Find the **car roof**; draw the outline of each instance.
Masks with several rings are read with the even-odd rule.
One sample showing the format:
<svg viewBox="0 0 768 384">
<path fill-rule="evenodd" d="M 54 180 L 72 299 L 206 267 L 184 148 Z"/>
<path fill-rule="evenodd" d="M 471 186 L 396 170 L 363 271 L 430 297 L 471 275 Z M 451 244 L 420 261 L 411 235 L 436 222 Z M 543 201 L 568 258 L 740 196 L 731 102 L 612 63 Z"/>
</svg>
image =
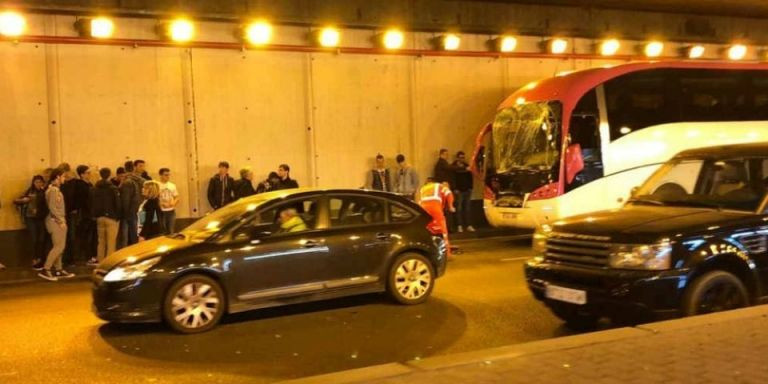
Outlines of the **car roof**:
<svg viewBox="0 0 768 384">
<path fill-rule="evenodd" d="M 768 142 L 760 142 L 758 143 L 739 144 L 729 145 L 725 145 L 708 147 L 692 149 L 681 152 L 674 157 L 677 158 L 700 158 L 743 157 L 768 157 Z"/>
<path fill-rule="evenodd" d="M 422 212 L 421 206 L 402 196 L 388 192 L 360 189 L 350 189 L 339 188 L 329 189 L 313 187 L 305 187 L 303 188 L 288 189 L 268 192 L 254 195 L 238 200 L 238 203 L 242 203 L 246 204 L 259 201 L 280 199 L 292 197 L 297 197 L 302 195 L 325 194 L 331 195 L 338 194 L 352 194 L 363 195 L 388 199 L 392 200 L 416 210 Z"/>
</svg>

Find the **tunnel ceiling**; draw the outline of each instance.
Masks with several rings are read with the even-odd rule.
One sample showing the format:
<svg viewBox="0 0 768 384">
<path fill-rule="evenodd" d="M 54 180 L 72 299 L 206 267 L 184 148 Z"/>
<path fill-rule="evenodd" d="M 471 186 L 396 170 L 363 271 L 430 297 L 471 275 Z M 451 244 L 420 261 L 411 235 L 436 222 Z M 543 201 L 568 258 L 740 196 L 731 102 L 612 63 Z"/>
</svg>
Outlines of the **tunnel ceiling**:
<svg viewBox="0 0 768 384">
<path fill-rule="evenodd" d="M 518 4 L 552 5 L 612 9 L 631 11 L 647 11 L 706 15 L 752 17 L 768 17 L 768 0 L 468 0 L 476 2 L 488 2 Z"/>
</svg>

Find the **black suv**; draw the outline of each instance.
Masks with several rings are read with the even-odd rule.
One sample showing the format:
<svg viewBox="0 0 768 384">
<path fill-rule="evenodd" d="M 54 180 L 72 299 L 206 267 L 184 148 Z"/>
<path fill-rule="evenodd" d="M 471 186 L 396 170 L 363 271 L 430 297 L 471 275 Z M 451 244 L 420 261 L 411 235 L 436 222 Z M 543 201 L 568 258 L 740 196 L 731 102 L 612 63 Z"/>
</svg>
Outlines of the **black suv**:
<svg viewBox="0 0 768 384">
<path fill-rule="evenodd" d="M 620 209 L 572 217 L 540 228 L 534 235 L 534 247 L 539 255 L 525 265 L 525 274 L 529 287 L 537 299 L 542 301 L 572 328 L 582 329 L 591 327 L 602 317 L 636 323 L 671 317 L 692 315 L 732 309 L 768 301 L 768 195 L 766 191 L 768 180 L 768 143 L 705 148 L 682 152 L 666 163 L 640 187 L 633 191 L 632 198 Z"/>
<path fill-rule="evenodd" d="M 430 296 L 437 278 L 444 273 L 446 265 L 446 243 L 426 229 L 432 218 L 416 204 L 394 194 L 355 190 L 302 190 L 296 189 L 261 194 L 239 200 L 202 218 L 179 233 L 147 241 L 122 249 L 106 258 L 94 272 L 93 300 L 95 313 L 104 320 L 116 322 L 152 322 L 164 320 L 175 330 L 185 333 L 203 332 L 214 327 L 225 313 L 374 292 L 388 291 L 393 298 L 402 304 L 419 304 Z"/>
</svg>

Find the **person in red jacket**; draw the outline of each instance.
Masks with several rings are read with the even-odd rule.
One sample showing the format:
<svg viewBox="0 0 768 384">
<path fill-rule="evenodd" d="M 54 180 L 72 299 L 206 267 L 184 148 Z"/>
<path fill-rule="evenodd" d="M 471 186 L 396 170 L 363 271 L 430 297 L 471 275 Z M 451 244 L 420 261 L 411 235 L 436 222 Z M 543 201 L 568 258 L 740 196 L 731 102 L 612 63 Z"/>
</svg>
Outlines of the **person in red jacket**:
<svg viewBox="0 0 768 384">
<path fill-rule="evenodd" d="M 445 241 L 446 249 L 448 260 L 452 260 L 451 249 L 448 237 L 448 231 L 447 222 L 444 211 L 455 212 L 453 193 L 447 183 L 437 183 L 434 178 L 430 177 L 417 193 L 418 204 L 429 213 L 433 220 L 428 226 L 433 232 L 441 234 Z"/>
</svg>

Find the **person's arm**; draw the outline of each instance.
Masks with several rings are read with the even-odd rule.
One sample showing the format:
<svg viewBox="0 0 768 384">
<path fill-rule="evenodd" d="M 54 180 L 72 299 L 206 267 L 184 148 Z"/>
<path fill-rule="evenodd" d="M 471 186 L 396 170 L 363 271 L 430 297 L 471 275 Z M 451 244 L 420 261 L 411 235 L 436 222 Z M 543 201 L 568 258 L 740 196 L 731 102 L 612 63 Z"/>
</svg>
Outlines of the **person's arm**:
<svg viewBox="0 0 768 384">
<path fill-rule="evenodd" d="M 216 204 L 215 203 L 215 185 L 216 181 L 215 177 L 212 177 L 209 181 L 208 189 L 207 194 L 208 201 L 211 207 L 216 208 L 217 208 Z"/>
<path fill-rule="evenodd" d="M 174 187 L 172 191 L 172 195 L 171 208 L 173 208 L 175 209 L 178 204 L 180 200 L 180 195 L 178 192 L 178 191 L 177 187 Z"/>
</svg>

